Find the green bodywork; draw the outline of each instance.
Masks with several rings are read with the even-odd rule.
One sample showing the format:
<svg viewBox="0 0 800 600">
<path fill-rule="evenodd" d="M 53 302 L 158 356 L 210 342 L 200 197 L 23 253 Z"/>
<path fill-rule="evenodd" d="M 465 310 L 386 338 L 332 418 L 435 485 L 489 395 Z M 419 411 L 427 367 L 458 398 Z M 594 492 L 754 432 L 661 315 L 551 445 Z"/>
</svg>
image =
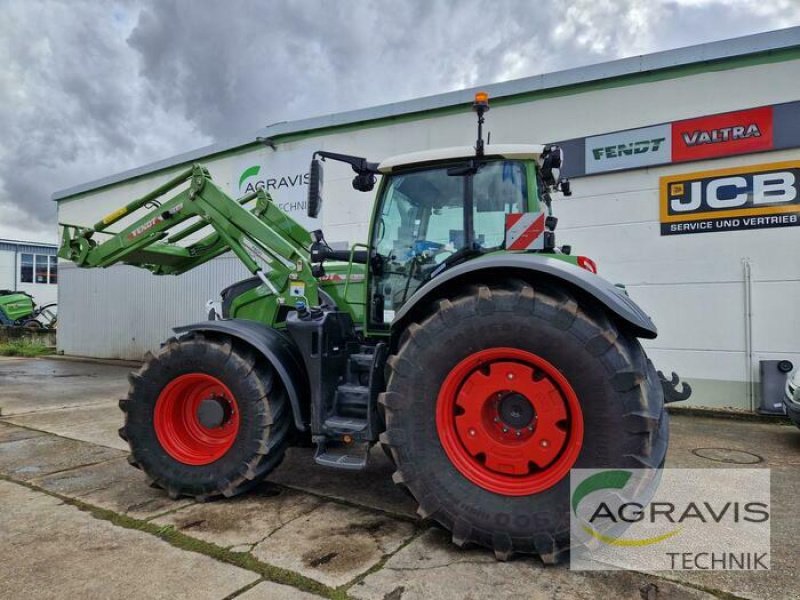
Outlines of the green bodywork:
<svg viewBox="0 0 800 600">
<path fill-rule="evenodd" d="M 351 250 L 350 263 L 324 263 L 325 274 L 315 278 L 310 261 L 311 233 L 278 208 L 263 189 L 236 200 L 230 197 L 214 183 L 207 169 L 200 165 L 194 165 L 154 191 L 111 213 L 91 227 L 63 224 L 59 256 L 85 268 L 106 267 L 120 263 L 144 268 L 157 275 L 179 275 L 227 252 L 233 252 L 252 274 L 260 278 L 263 284 L 245 291 L 231 301 L 227 317 L 257 321 L 278 328 L 283 327 L 288 307 L 292 309 L 299 300 L 312 307 L 321 303 L 317 290 L 323 290 L 333 298 L 339 308 L 350 313 L 354 322 L 367 335 L 384 336 L 390 333 L 387 326 L 377 326 L 369 319 L 370 271 L 366 265 L 353 263 L 352 253 L 359 248 L 374 252 L 375 236 L 371 235 L 370 245 L 356 244 Z M 541 210 L 535 160 L 527 160 L 523 162 L 527 189 L 527 211 Z M 394 174 L 382 177 L 370 226 L 373 235 L 381 215 L 382 199 Z M 143 210 L 147 213 L 118 231 L 108 231 L 109 227 Z M 547 255 L 575 264 L 577 257 L 556 253 Z M 167 199 L 161 198 L 171 193 L 175 194 Z"/>
<path fill-rule="evenodd" d="M 18 322 L 26 318 L 33 316 L 35 305 L 33 299 L 30 295 L 19 292 L 12 292 L 10 293 L 0 293 L 0 324 L 9 324 Z"/>
</svg>

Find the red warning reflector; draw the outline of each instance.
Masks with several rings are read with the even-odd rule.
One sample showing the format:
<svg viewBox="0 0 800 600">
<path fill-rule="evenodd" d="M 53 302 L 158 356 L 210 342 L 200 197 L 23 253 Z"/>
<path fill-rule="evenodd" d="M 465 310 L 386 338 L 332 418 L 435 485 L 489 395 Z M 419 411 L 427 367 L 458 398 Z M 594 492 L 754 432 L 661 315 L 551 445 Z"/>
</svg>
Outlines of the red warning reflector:
<svg viewBox="0 0 800 600">
<path fill-rule="evenodd" d="M 543 211 L 538 212 L 516 213 L 506 214 L 505 223 L 505 246 L 507 250 L 544 250 L 545 215 Z"/>
<path fill-rule="evenodd" d="M 577 265 L 582 268 L 595 274 L 597 274 L 597 266 L 595 262 L 591 259 L 585 256 L 577 256 Z"/>
</svg>

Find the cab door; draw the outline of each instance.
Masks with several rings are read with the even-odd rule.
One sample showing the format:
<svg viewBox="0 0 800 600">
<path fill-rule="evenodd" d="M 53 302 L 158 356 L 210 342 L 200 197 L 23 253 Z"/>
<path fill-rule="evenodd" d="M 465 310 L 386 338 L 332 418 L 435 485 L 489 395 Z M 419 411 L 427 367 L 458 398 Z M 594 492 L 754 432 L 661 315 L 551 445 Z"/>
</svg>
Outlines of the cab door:
<svg viewBox="0 0 800 600">
<path fill-rule="evenodd" d="M 473 205 L 472 218 L 475 244 L 480 251 L 489 252 L 502 249 L 505 235 L 505 214 L 525 212 L 538 207 L 537 197 L 530 198 L 529 185 L 535 185 L 535 168 L 526 161 L 494 159 L 485 161 L 474 175 L 456 176 L 447 173 L 452 164 L 398 172 L 386 177 L 382 183 L 373 219 L 371 246 L 372 261 L 368 277 L 368 329 L 375 332 L 388 331 L 395 314 L 421 286 L 444 268 L 442 264 L 450 256 L 464 247 L 464 210 L 465 186 L 472 186 Z"/>
</svg>

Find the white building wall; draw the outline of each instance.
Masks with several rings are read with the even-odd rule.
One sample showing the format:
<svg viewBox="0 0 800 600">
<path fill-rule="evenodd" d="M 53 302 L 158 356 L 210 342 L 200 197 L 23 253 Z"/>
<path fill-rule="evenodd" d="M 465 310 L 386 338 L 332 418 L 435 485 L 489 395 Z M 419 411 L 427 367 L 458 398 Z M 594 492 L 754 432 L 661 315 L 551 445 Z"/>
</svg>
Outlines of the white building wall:
<svg viewBox="0 0 800 600">
<path fill-rule="evenodd" d="M 573 181 L 574 195 L 553 204 L 560 221 L 557 242 L 572 244 L 575 251 L 597 258 L 602 276 L 627 285 L 632 296 L 651 314 L 661 331 L 658 339 L 645 343 L 656 365 L 664 371 L 677 371 L 696 385 L 695 404 L 750 407 L 748 388 L 762 358 L 786 358 L 800 364 L 800 323 L 796 306 L 800 296 L 800 237 L 796 228 L 667 236 L 659 235 L 658 177 L 666 175 L 800 158 L 800 149 L 680 164 L 578 178 Z M 492 142 L 504 143 L 556 141 L 793 100 L 800 98 L 800 60 L 717 71 L 631 86 L 616 87 L 492 108 L 486 119 Z M 153 337 L 140 333 L 137 342 L 121 342 L 112 353 L 98 339 L 106 335 L 126 336 L 133 311 L 137 325 L 164 332 L 163 306 L 169 303 L 173 324 L 190 322 L 209 295 L 230 282 L 213 266 L 201 276 L 210 278 L 197 296 L 185 290 L 199 290 L 195 272 L 172 284 L 144 273 L 128 280 L 101 272 L 62 269 L 61 313 L 81 324 L 81 336 L 61 328 L 58 345 L 66 352 L 86 355 L 136 357 Z M 466 112 L 387 124 L 304 139 L 214 159 L 206 163 L 215 179 L 237 196 L 238 176 L 248 164 L 259 164 L 276 174 L 305 172 L 312 152 L 322 149 L 365 155 L 374 160 L 413 150 L 474 143 L 475 115 Z M 365 242 L 373 195 L 355 192 L 350 185 L 352 174 L 348 167 L 328 161 L 325 176 L 325 203 L 319 224 L 306 221 L 307 226 L 323 228 L 329 241 Z M 172 177 L 176 171 L 127 183 L 59 203 L 59 221 L 87 225 Z M 75 301 L 84 286 L 114 282 L 115 290 L 95 286 L 98 299 L 114 293 L 113 307 L 99 301 L 87 317 Z M 752 349 L 748 357 L 745 336 L 745 282 L 743 261 L 749 261 L 752 275 Z M 273 192 L 277 202 L 302 203 L 306 186 Z M 97 319 L 103 309 L 120 315 L 119 320 Z"/>
<path fill-rule="evenodd" d="M 14 260 L 15 254 L 13 251 L 0 249 L 0 289 L 14 289 L 15 285 L 15 277 Z"/>
<path fill-rule="evenodd" d="M 800 296 L 800 231 L 795 227 L 685 235 L 659 236 L 659 178 L 666 175 L 773 162 L 800 158 L 800 151 L 793 150 L 742 156 L 575 179 L 573 196 L 553 203 L 559 218 L 558 241 L 572 244 L 574 249 L 597 260 L 600 274 L 614 282 L 624 283 L 632 297 L 651 315 L 659 328 L 659 338 L 643 342 L 656 366 L 665 371 L 674 370 L 692 381 L 698 391 L 693 401 L 708 405 L 749 407 L 748 382 L 757 379 L 759 359 L 787 359 L 800 365 L 800 314 L 796 309 Z M 751 305 L 753 338 L 750 359 L 747 355 L 745 299 L 746 295 L 745 262 L 749 263 L 751 275 Z"/>
</svg>

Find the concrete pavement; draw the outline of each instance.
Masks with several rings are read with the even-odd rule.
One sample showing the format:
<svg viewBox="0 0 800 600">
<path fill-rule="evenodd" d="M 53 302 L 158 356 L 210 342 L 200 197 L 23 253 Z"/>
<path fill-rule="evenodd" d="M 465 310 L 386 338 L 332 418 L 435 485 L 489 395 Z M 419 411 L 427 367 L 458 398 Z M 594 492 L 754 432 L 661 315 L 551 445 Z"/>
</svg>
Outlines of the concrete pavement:
<svg viewBox="0 0 800 600">
<path fill-rule="evenodd" d="M 0 568 L 0 591 L 3 598 L 184 598 L 213 600 L 234 592 L 258 580 L 255 573 L 217 561 L 201 554 L 182 551 L 149 534 L 119 527 L 66 504 L 56 497 L 9 482 L 0 481 L 0 505 L 4 506 L 0 529 L 3 558 Z M 169 565 L 167 577 L 163 565 Z"/>
<path fill-rule="evenodd" d="M 42 359 L 0 361 L 0 557 L 0 597 L 17 598 L 145 598 L 307 598 L 319 597 L 403 600 L 437 598 L 675 598 L 797 598 L 799 589 L 796 499 L 800 491 L 800 431 L 789 426 L 684 416 L 674 417 L 668 467 L 737 467 L 729 460 L 757 461 L 749 466 L 772 469 L 773 527 L 773 569 L 769 572 L 676 572 L 649 574 L 613 571 L 587 573 L 569 571 L 566 566 L 544 567 L 537 558 L 521 558 L 498 564 L 490 553 L 480 549 L 460 550 L 451 544 L 445 531 L 416 519 L 414 501 L 391 483 L 392 466 L 377 450 L 367 471 L 346 474 L 314 466 L 308 449 L 292 449 L 283 465 L 265 482 L 244 497 L 202 504 L 169 500 L 162 491 L 148 487 L 141 472 L 127 466 L 125 446 L 115 436 L 121 417 L 115 402 L 127 391 L 126 368 Z"/>
</svg>

